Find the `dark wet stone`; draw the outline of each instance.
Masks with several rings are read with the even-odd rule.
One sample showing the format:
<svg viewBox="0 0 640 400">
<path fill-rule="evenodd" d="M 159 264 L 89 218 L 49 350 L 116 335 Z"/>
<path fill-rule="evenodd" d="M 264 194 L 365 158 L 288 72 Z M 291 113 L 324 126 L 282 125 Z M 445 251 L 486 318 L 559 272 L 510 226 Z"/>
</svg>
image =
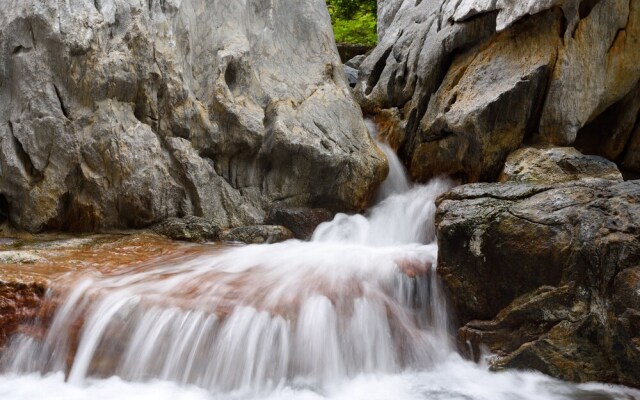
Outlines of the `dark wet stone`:
<svg viewBox="0 0 640 400">
<path fill-rule="evenodd" d="M 213 241 L 217 239 L 220 230 L 218 226 L 204 218 L 192 216 L 181 218 L 170 218 L 159 224 L 153 227 L 152 231 L 175 240 L 179 240 L 193 242 L 198 242 Z"/>
<path fill-rule="evenodd" d="M 253 244 L 276 243 L 295 238 L 294 237 L 293 233 L 288 229 L 282 226 L 268 225 L 259 225 L 255 226 L 250 226 L 235 228 L 228 230 L 222 231 L 220 235 L 220 240 L 230 242 L 239 242 L 249 244 Z"/>
</svg>

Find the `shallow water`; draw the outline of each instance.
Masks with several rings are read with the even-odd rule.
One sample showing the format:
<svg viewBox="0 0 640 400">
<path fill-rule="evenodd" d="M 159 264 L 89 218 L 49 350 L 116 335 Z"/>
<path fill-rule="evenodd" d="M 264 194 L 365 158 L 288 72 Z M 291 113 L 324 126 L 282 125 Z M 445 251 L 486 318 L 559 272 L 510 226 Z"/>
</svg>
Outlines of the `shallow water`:
<svg viewBox="0 0 640 400">
<path fill-rule="evenodd" d="M 125 256 L 141 248 L 113 247 L 114 256 L 105 258 L 106 267 L 63 275 L 53 285 L 37 321 L 15 336 L 1 361 L 0 399 L 296 399 L 525 399 L 640 399 L 640 392 L 625 388 L 601 385 L 573 385 L 529 372 L 490 373 L 485 366 L 462 360 L 453 347 L 445 297 L 441 294 L 436 276 L 435 199 L 454 184 L 440 178 L 427 185 L 411 187 L 397 159 L 392 159 L 390 177 L 380 190 L 379 203 L 365 215 L 337 215 L 335 219 L 318 227 L 311 242 L 291 241 L 279 244 L 234 247 L 178 246 L 165 253 L 143 255 L 135 263 Z M 100 257 L 92 253 L 91 261 L 100 264 Z"/>
<path fill-rule="evenodd" d="M 553 400 L 631 400 L 640 398 L 640 392 L 626 388 L 597 384 L 572 385 L 552 379 L 541 374 L 517 372 L 491 373 L 477 365 L 452 355 L 433 371 L 409 372 L 394 374 L 362 375 L 332 383 L 321 390 L 301 387 L 283 386 L 265 393 L 245 393 L 241 392 L 215 393 L 193 386 L 180 386 L 171 382 L 154 380 L 144 383 L 128 382 L 116 377 L 105 379 L 91 379 L 81 385 L 65 384 L 63 373 L 58 373 L 43 377 L 39 375 L 15 376 L 0 376 L 0 398 L 16 400 L 185 400 L 320 400 L 324 399 L 339 400 Z"/>
</svg>

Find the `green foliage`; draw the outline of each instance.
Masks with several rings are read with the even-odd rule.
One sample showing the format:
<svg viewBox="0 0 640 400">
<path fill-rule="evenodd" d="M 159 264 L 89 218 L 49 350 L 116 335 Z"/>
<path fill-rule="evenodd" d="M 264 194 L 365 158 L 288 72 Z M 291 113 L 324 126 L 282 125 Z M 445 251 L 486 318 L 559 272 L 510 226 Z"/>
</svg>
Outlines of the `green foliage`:
<svg viewBox="0 0 640 400">
<path fill-rule="evenodd" d="M 376 16 L 368 13 L 357 12 L 352 20 L 335 19 L 333 24 L 334 35 L 337 43 L 345 43 L 375 45 L 377 42 L 377 36 L 376 29 L 377 25 Z"/>
<path fill-rule="evenodd" d="M 374 45 L 377 43 L 377 0 L 326 0 L 328 6 L 332 21 L 336 42 L 357 44 Z"/>
<path fill-rule="evenodd" d="M 326 0 L 332 17 L 344 20 L 350 20 L 355 18 L 357 13 L 372 14 L 377 14 L 377 0 Z"/>
</svg>

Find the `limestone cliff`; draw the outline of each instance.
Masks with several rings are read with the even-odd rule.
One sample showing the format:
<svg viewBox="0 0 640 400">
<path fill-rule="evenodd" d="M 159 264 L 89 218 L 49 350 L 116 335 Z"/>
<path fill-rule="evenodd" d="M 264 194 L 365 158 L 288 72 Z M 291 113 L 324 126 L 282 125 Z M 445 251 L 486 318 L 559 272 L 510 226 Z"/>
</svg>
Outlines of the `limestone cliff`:
<svg viewBox="0 0 640 400">
<path fill-rule="evenodd" d="M 380 44 L 362 64 L 356 95 L 365 110 L 385 120 L 394 115 L 390 130 L 402 132 L 401 153 L 414 178 L 423 182 L 438 174 L 454 174 L 466 181 L 490 181 L 496 179 L 508 154 L 525 144 L 575 146 L 587 153 L 605 156 L 630 171 L 640 172 L 638 160 L 638 124 L 640 65 L 640 0 L 555 0 L 533 1 L 491 0 L 381 0 L 379 22 Z"/>
<path fill-rule="evenodd" d="M 204 217 L 223 227 L 261 223 L 272 203 L 296 206 L 319 206 L 350 211 L 365 208 L 376 186 L 386 175 L 386 162 L 369 137 L 359 108 L 350 96 L 332 36 L 329 16 L 323 0 L 301 1 L 109 0 L 71 0 L 51 2 L 32 0 L 6 0 L 0 6 L 0 202 L 13 225 L 33 231 L 46 229 L 95 230 L 146 226 L 172 216 L 194 215 Z"/>
</svg>

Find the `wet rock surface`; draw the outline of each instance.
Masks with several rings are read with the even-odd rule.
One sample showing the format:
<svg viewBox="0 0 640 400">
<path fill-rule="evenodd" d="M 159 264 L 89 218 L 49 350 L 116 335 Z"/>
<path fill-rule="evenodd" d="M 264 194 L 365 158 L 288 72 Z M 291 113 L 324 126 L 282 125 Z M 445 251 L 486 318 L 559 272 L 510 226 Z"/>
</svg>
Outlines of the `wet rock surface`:
<svg viewBox="0 0 640 400">
<path fill-rule="evenodd" d="M 171 2 L 73 0 L 59 3 L 11 0 L 0 7 L 0 219 L 7 217 L 14 226 L 31 231 L 52 230 L 87 231 L 146 227 L 171 217 L 198 215 L 225 227 L 260 224 L 272 202 L 279 201 L 295 206 L 324 206 L 341 210 L 365 209 L 386 172 L 386 161 L 370 139 L 359 108 L 351 96 L 331 33 L 330 19 L 324 1 L 238 2 L 191 0 Z"/>
<path fill-rule="evenodd" d="M 274 225 L 260 225 L 256 226 L 249 226 L 230 229 L 222 231 L 219 238 L 223 241 L 228 242 L 236 242 L 248 244 L 261 244 L 282 242 L 294 238 L 294 234 L 288 229 L 286 227 Z"/>
<path fill-rule="evenodd" d="M 193 242 L 200 242 L 213 241 L 217 239 L 219 234 L 220 228 L 213 223 L 203 218 L 191 216 L 183 218 L 170 218 L 153 227 L 154 232 L 172 239 Z"/>
<path fill-rule="evenodd" d="M 20 324 L 33 318 L 37 315 L 37 311 L 46 291 L 46 284 L 39 282 L 0 281 L 0 355 L 10 336 L 16 331 Z"/>
<path fill-rule="evenodd" d="M 551 185 L 539 185 L 516 183 L 463 185 L 439 198 L 437 221 L 439 251 L 439 272 L 452 301 L 458 319 L 460 346 L 476 357 L 484 345 L 495 354 L 492 364 L 495 369 L 510 368 L 534 369 L 559 378 L 582 382 L 596 380 L 640 387 L 640 337 L 637 293 L 640 289 L 637 269 L 640 264 L 640 181 L 618 182 L 592 179 Z"/>
<path fill-rule="evenodd" d="M 59 278 L 73 281 L 74 274 L 79 276 L 88 271 L 97 274 L 117 273 L 129 268 L 134 269 L 148 264 L 151 269 L 160 262 L 169 262 L 195 256 L 202 252 L 211 252 L 222 245 L 198 245 L 175 242 L 156 235 L 138 232 L 130 234 L 94 235 L 79 237 L 52 234 L 38 235 L 19 235 L 14 237 L 0 238 L 0 355 L 10 336 L 35 317 L 51 317 L 50 313 L 55 310 L 40 309 L 46 291 L 53 286 L 60 290 Z"/>
<path fill-rule="evenodd" d="M 306 240 L 310 239 L 314 231 L 318 225 L 324 222 L 330 221 L 334 215 L 328 209 L 295 208 L 291 208 L 279 206 L 275 206 L 268 212 L 267 221 L 270 224 L 283 226 L 291 230 L 295 237 L 302 240 Z"/>
<path fill-rule="evenodd" d="M 576 144 L 588 154 L 599 154 L 637 171 L 633 141 L 629 141 L 638 120 L 637 86 L 640 73 L 640 3 L 626 0 L 596 1 L 559 0 L 549 1 L 442 0 L 432 1 L 393 0 L 379 2 L 379 44 L 361 65 L 359 81 L 353 93 L 368 114 L 393 113 L 399 116 L 394 124 L 404 133 L 399 151 L 415 180 L 424 181 L 440 174 L 455 175 L 467 182 L 496 180 L 508 155 L 525 144 L 567 146 Z M 604 142 L 607 146 L 590 145 Z"/>
<path fill-rule="evenodd" d="M 47 263 L 46 259 L 32 252 L 26 251 L 5 250 L 0 252 L 0 264 L 26 264 Z"/>
</svg>

